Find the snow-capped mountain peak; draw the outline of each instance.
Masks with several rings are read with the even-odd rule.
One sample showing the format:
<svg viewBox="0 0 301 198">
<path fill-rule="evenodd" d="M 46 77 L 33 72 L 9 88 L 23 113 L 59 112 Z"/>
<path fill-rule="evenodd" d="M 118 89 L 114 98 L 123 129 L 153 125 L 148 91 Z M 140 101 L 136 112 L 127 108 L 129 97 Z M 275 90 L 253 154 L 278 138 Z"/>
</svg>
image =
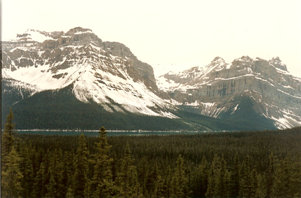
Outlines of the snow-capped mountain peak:
<svg viewBox="0 0 301 198">
<path fill-rule="evenodd" d="M 269 63 L 275 67 L 284 71 L 287 71 L 287 68 L 285 64 L 283 63 L 282 62 L 279 57 L 276 57 L 272 58 L 270 61 L 269 59 Z"/>
<path fill-rule="evenodd" d="M 3 70 L 4 78 L 13 79 L 30 85 L 37 88 L 38 92 L 49 90 L 59 90 L 72 85 L 72 91 L 76 98 L 85 103 L 92 101 L 104 107 L 106 111 L 130 112 L 154 116 L 160 116 L 173 118 L 177 117 L 172 114 L 165 111 L 170 105 L 157 95 L 156 91 L 157 89 L 152 68 L 148 65 L 138 60 L 130 51 L 127 47 L 122 44 L 114 42 L 104 42 L 100 39 L 89 29 L 77 27 L 65 32 L 58 32 L 50 33 L 34 30 L 30 30 L 23 34 L 18 36 L 16 40 L 4 43 L 3 60 Z"/>
<path fill-rule="evenodd" d="M 11 40 L 11 42 L 37 42 L 41 43 L 45 41 L 46 40 L 51 40 L 55 39 L 50 35 L 52 34 L 45 32 L 33 29 L 29 29 L 22 34 L 17 34 L 16 38 Z"/>
<path fill-rule="evenodd" d="M 219 57 L 215 57 L 207 67 L 209 68 L 213 68 L 215 71 L 219 71 L 225 69 L 227 66 L 228 65 L 223 58 Z"/>
<path fill-rule="evenodd" d="M 81 34 L 93 34 L 92 30 L 87 28 L 77 27 L 70 29 L 67 33 L 66 31 L 66 35 Z"/>
</svg>

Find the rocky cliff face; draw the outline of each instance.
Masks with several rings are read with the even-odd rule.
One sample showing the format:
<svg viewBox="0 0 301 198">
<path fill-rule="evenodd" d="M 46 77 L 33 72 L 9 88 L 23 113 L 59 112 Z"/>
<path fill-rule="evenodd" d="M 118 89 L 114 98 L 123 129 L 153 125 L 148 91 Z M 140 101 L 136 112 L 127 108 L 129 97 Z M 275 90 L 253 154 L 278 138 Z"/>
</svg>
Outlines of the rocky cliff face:
<svg viewBox="0 0 301 198">
<path fill-rule="evenodd" d="M 121 57 L 127 59 L 127 64 L 132 66 L 126 68 L 128 73 L 133 79 L 135 81 L 139 81 L 139 80 L 143 81 L 148 88 L 157 93 L 158 91 L 154 74 L 153 68 L 149 65 L 137 59 L 132 53 L 129 48 L 122 44 L 117 42 L 103 42 L 102 44 L 104 48 L 115 56 Z"/>
<path fill-rule="evenodd" d="M 230 64 L 226 63 L 222 58 L 216 57 L 210 64 L 205 67 L 194 67 L 188 70 L 178 73 L 168 73 L 160 77 L 158 81 L 158 85 L 162 91 L 168 92 L 170 97 L 174 99 L 181 105 L 188 106 L 192 106 L 197 109 L 202 114 L 214 117 L 230 116 L 240 109 L 241 98 L 250 98 L 252 102 L 252 109 L 259 114 L 274 121 L 277 127 L 282 128 L 297 126 L 301 124 L 301 79 L 294 77 L 289 74 L 285 65 L 281 62 L 279 58 L 274 58 L 268 61 L 258 58 L 254 60 L 249 57 L 245 56 L 235 60 Z"/>
</svg>

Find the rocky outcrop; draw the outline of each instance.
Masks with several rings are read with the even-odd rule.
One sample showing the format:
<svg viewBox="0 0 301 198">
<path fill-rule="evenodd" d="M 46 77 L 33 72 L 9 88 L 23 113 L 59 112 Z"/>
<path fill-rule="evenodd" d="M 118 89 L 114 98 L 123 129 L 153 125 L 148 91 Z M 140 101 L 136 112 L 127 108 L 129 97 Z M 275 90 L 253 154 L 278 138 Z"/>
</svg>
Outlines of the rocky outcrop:
<svg viewBox="0 0 301 198">
<path fill-rule="evenodd" d="M 139 60 L 137 58 L 130 50 L 130 49 L 123 44 L 116 42 L 103 42 L 102 44 L 105 50 L 111 53 L 115 56 L 123 57 L 127 60 L 126 64 L 127 66 L 126 68 L 128 73 L 134 80 L 135 81 L 140 81 L 144 82 L 146 86 L 157 93 L 158 92 L 158 88 L 157 87 L 153 69 L 150 65 Z"/>
</svg>

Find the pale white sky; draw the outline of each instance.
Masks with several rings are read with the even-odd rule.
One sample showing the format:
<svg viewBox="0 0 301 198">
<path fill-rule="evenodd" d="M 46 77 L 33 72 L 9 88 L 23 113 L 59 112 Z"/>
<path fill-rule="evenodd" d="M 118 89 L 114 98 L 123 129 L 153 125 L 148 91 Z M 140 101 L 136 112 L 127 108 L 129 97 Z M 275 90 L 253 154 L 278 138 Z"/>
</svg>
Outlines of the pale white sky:
<svg viewBox="0 0 301 198">
<path fill-rule="evenodd" d="M 152 65 L 156 75 L 162 74 L 171 70 L 176 71 L 186 69 L 192 66 L 203 66 L 209 63 L 215 56 L 221 56 L 228 62 L 243 55 L 248 55 L 253 58 L 258 57 L 269 59 L 275 56 L 279 56 L 293 74 L 301 77 L 301 0 L 148 0 L 22 0 L 2 0 L 2 41 L 12 38 L 18 33 L 22 33 L 28 29 L 36 29 L 48 31 L 56 31 L 61 30 L 66 31 L 71 28 L 79 26 L 92 29 L 103 41 L 118 41 L 128 46 L 139 59 Z"/>
</svg>

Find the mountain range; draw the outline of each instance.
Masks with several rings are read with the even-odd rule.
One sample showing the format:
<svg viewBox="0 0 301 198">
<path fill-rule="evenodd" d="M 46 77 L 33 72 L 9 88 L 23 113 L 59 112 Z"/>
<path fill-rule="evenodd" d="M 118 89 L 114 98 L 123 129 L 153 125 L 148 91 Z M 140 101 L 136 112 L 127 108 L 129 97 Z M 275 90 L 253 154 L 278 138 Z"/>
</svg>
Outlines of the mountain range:
<svg viewBox="0 0 301 198">
<path fill-rule="evenodd" d="M 203 67 L 196 67 L 177 73 L 170 72 L 156 79 L 152 67 L 148 64 L 141 61 L 122 43 L 103 41 L 89 29 L 77 27 L 65 32 L 47 32 L 36 30 L 29 30 L 22 34 L 18 34 L 15 40 L 1 42 L 2 48 L 2 100 L 3 120 L 11 106 L 15 115 L 16 127 L 20 129 L 94 129 L 104 126 L 109 129 L 181 130 L 202 130 L 206 131 L 235 130 L 257 130 L 290 128 L 301 125 L 301 79 L 290 74 L 285 66 L 278 57 L 268 60 L 264 60 L 259 58 L 253 59 L 247 56 L 236 59 L 231 63 L 227 63 L 220 57 L 216 57 L 207 65 Z"/>
</svg>

